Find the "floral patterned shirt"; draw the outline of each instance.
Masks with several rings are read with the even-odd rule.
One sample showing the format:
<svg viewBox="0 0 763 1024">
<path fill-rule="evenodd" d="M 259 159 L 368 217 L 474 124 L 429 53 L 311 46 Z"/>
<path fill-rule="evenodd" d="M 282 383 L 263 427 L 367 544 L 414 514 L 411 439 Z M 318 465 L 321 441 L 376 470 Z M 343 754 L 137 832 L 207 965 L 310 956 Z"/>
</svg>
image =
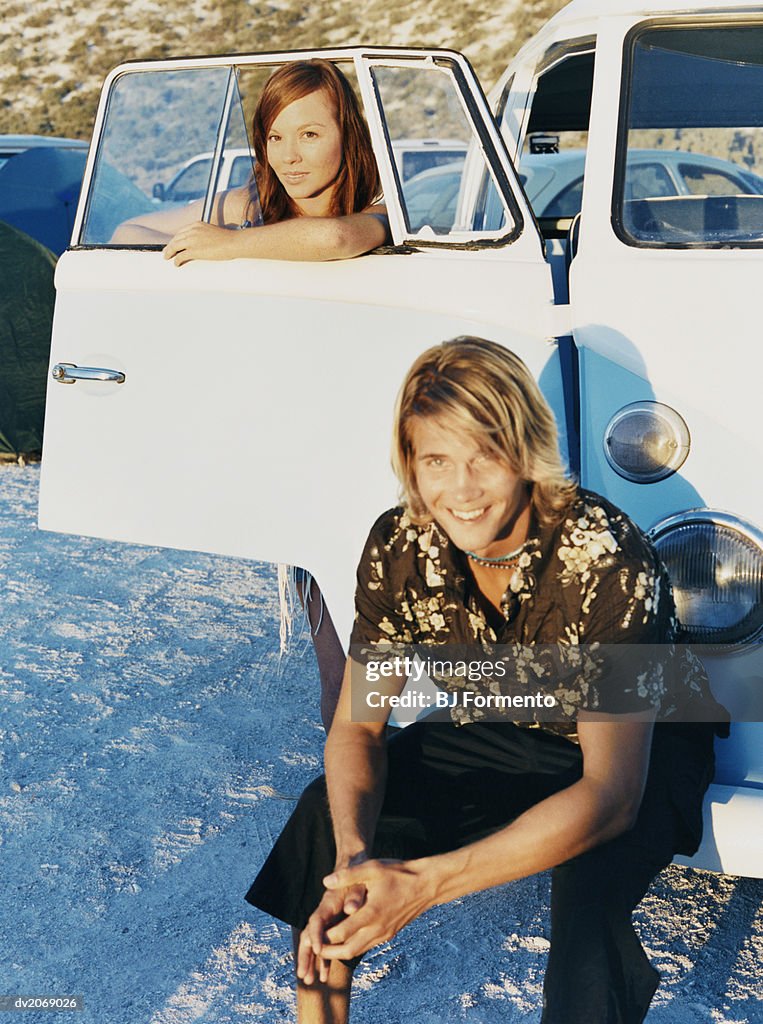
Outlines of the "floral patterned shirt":
<svg viewBox="0 0 763 1024">
<path fill-rule="evenodd" d="M 558 704 L 551 721 L 541 715 L 516 724 L 547 729 L 577 742 L 576 716 L 579 710 L 622 713 L 654 709 L 662 720 L 708 720 L 707 707 L 717 709 L 717 721 L 727 717 L 710 693 L 703 666 L 688 648 L 674 646 L 679 630 L 668 575 L 645 536 L 624 513 L 598 495 L 581 489 L 558 523 L 542 526 L 533 518 L 528 536 L 502 599 L 500 613 L 479 592 L 465 556 L 434 522 L 416 526 L 402 507 L 386 511 L 373 526 L 359 564 L 351 652 L 356 661 L 379 656 L 379 650 L 409 654 L 414 646 L 451 645 L 476 652 L 512 651 L 512 677 L 515 688 L 531 688 L 541 679 Z M 474 679 L 451 674 L 432 676 L 447 691 L 468 689 L 480 694 L 499 693 L 495 678 Z M 450 715 L 458 725 L 488 717 L 471 701 L 454 707 Z"/>
</svg>

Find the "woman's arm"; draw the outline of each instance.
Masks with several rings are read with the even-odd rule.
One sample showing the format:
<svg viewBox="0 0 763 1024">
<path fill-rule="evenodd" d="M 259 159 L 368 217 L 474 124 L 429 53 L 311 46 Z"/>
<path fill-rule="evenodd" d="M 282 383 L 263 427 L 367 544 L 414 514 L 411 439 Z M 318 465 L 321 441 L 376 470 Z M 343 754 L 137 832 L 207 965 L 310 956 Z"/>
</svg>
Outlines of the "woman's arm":
<svg viewBox="0 0 763 1024">
<path fill-rule="evenodd" d="M 486 838 L 446 854 L 404 862 L 371 861 L 338 871 L 324 881 L 329 888 L 363 885 L 367 894 L 363 907 L 325 932 L 330 945 L 321 946 L 319 953 L 323 960 L 351 958 L 388 939 L 426 909 L 475 891 L 482 890 L 546 870 L 615 837 L 632 826 L 640 805 L 648 767 L 653 722 L 632 717 L 625 722 L 592 715 L 579 719 L 578 730 L 584 761 L 583 776 L 578 782 L 536 804 L 510 824 Z"/>
<path fill-rule="evenodd" d="M 324 261 L 346 259 L 361 255 L 384 244 L 387 239 L 387 227 L 377 216 L 386 214 L 386 208 L 378 206 L 362 212 L 339 217 L 300 217 L 259 227 L 234 231 L 198 222 L 186 226 L 179 230 L 164 249 L 164 257 L 179 266 L 195 259 L 222 260 L 241 258 L 258 258 L 303 261 Z"/>
<path fill-rule="evenodd" d="M 167 244 L 181 229 L 197 224 L 201 225 L 204 200 L 198 200 L 187 204 L 139 216 L 126 221 L 117 227 L 110 241 L 114 244 Z M 222 227 L 239 225 L 244 221 L 249 200 L 248 190 L 244 188 L 237 188 L 215 196 L 211 218 L 215 225 Z"/>
</svg>

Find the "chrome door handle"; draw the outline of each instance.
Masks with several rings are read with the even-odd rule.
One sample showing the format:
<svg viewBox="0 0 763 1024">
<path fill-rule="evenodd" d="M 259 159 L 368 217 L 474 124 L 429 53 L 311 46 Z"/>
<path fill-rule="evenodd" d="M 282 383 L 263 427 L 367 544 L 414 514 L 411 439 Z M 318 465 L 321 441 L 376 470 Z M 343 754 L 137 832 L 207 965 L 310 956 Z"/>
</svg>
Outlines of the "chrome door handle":
<svg viewBox="0 0 763 1024">
<path fill-rule="evenodd" d="M 58 363 L 52 368 L 51 375 L 58 383 L 72 384 L 79 380 L 112 382 L 120 384 L 126 380 L 124 372 L 110 369 L 91 367 L 81 367 L 68 363 Z"/>
</svg>

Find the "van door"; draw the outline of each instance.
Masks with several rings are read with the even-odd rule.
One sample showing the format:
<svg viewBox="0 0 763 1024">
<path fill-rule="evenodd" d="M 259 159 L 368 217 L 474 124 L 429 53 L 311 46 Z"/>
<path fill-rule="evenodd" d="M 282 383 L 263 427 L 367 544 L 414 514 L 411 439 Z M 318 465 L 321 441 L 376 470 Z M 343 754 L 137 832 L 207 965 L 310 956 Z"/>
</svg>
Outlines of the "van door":
<svg viewBox="0 0 763 1024">
<path fill-rule="evenodd" d="M 578 249 L 570 267 L 570 293 L 575 339 L 580 348 L 582 476 L 587 485 L 611 498 L 654 535 L 656 546 L 671 575 L 678 613 L 688 639 L 700 645 L 715 693 L 733 715 L 733 741 L 717 745 L 716 783 L 758 786 L 763 777 L 761 681 L 763 667 L 763 501 L 758 468 L 763 461 L 760 414 L 759 294 L 763 255 L 763 18 L 752 11 L 749 15 L 676 17 L 634 24 L 623 40 L 621 27 L 609 35 L 596 80 Z M 738 818 L 723 818 L 715 834 L 718 850 L 709 860 L 729 871 L 754 872 L 753 818 L 748 805 Z M 622 65 L 623 78 L 619 94 L 612 76 Z M 715 799 L 727 804 L 729 793 Z"/>
<path fill-rule="evenodd" d="M 728 510 L 761 524 L 760 489 L 749 468 L 760 464 L 759 396 L 760 358 L 749 340 L 758 334 L 757 292 L 763 258 L 763 115 L 759 100 L 763 86 L 763 22 L 758 15 L 731 23 L 719 17 L 675 18 L 635 25 L 624 41 L 613 36 L 604 69 L 609 81 L 594 86 L 595 122 L 592 126 L 578 248 L 569 273 L 572 315 L 583 361 L 583 474 L 590 486 L 607 494 L 649 529 L 668 514 L 700 505 Z M 658 452 L 659 437 L 642 454 L 644 465 L 618 466 L 607 428 L 621 408 L 639 401 L 658 402 L 680 414 L 688 433 L 685 443 L 676 432 L 674 447 Z M 620 63 L 625 59 L 620 95 L 611 80 L 615 56 Z M 673 451 L 682 461 L 656 465 Z"/>
<path fill-rule="evenodd" d="M 126 64 L 112 72 L 104 88 L 71 247 L 59 261 L 40 500 L 41 528 L 302 565 L 317 576 L 342 636 L 350 629 L 355 566 L 370 525 L 383 510 L 397 503 L 397 488 L 388 464 L 391 418 L 396 391 L 414 358 L 430 345 L 460 334 L 485 335 L 517 351 L 535 373 L 562 422 L 562 391 L 553 336 L 551 280 L 540 237 L 478 83 L 464 57 L 447 51 L 354 50 Z M 203 216 L 207 219 L 225 152 L 250 147 L 247 126 L 257 94 L 275 65 L 314 55 L 337 61 L 363 97 L 389 214 L 394 244 L 371 255 L 339 262 L 198 261 L 179 268 L 164 260 L 159 247 L 111 241 L 124 219 L 161 207 L 162 188 L 194 155 L 211 153 Z M 459 139 L 467 156 L 406 179 L 394 156 L 395 139 Z"/>
</svg>

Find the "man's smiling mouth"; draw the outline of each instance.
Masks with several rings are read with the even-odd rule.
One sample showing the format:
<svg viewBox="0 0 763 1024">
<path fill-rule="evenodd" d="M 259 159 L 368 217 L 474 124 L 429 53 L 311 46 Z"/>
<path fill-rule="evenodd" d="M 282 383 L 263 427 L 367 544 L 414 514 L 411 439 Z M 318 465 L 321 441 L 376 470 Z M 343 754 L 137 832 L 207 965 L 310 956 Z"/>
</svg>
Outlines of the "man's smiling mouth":
<svg viewBox="0 0 763 1024">
<path fill-rule="evenodd" d="M 469 522 L 479 518 L 487 511 L 487 506 L 480 508 L 466 511 L 449 508 L 449 512 L 456 518 L 465 522 Z"/>
</svg>

